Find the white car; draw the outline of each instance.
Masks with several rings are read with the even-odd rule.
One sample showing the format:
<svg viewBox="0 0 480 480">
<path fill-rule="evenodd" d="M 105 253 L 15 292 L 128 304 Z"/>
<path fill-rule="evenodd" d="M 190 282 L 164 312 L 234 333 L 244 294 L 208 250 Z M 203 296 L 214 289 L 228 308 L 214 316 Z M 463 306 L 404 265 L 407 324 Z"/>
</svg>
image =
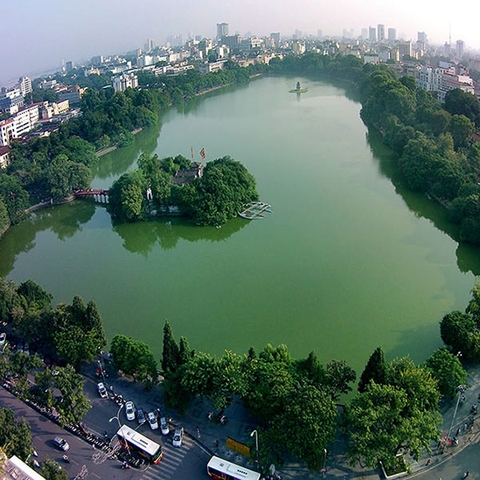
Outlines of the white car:
<svg viewBox="0 0 480 480">
<path fill-rule="evenodd" d="M 158 425 L 157 418 L 154 412 L 149 412 L 147 415 L 147 420 L 152 430 L 154 430 L 158 429 Z"/>
<path fill-rule="evenodd" d="M 161 417 L 160 420 L 160 425 L 161 431 L 163 435 L 168 435 L 169 433 L 169 428 L 168 423 L 165 417 Z"/>
<path fill-rule="evenodd" d="M 6 341 L 6 334 L 7 333 L 4 332 L 0 333 L 0 347 L 3 347 L 5 345 Z"/>
<path fill-rule="evenodd" d="M 106 389 L 104 384 L 101 382 L 97 384 L 97 386 L 98 392 L 101 398 L 106 398 L 108 397 L 108 393 Z"/>
<path fill-rule="evenodd" d="M 125 411 L 127 419 L 127 420 L 132 421 L 135 419 L 135 415 L 136 411 L 134 403 L 131 401 L 127 401 L 125 404 Z"/>
<path fill-rule="evenodd" d="M 182 442 L 183 438 L 184 430 L 182 427 L 177 427 L 175 430 L 173 438 L 172 443 L 173 446 L 178 448 L 182 446 Z"/>
<path fill-rule="evenodd" d="M 59 449 L 64 451 L 68 451 L 70 447 L 67 441 L 61 437 L 55 437 L 53 441 L 55 446 Z"/>
</svg>

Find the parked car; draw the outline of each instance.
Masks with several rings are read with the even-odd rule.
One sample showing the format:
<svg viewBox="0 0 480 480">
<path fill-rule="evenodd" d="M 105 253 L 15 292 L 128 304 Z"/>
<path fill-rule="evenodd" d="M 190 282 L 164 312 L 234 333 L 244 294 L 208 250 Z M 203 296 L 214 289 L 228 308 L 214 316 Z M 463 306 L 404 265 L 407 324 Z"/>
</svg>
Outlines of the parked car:
<svg viewBox="0 0 480 480">
<path fill-rule="evenodd" d="M 98 394 L 99 392 L 100 397 L 105 398 L 109 397 L 108 396 L 108 393 L 106 389 L 104 384 L 101 382 L 97 384 Z"/>
<path fill-rule="evenodd" d="M 61 437 L 55 437 L 53 441 L 55 446 L 59 449 L 63 451 L 68 451 L 70 447 L 67 441 Z"/>
<path fill-rule="evenodd" d="M 146 420 L 144 411 L 142 408 L 138 408 L 137 411 L 137 421 L 139 425 L 144 424 Z"/>
<path fill-rule="evenodd" d="M 154 412 L 149 412 L 147 415 L 147 419 L 150 426 L 152 430 L 154 430 L 158 429 L 158 425 L 157 418 Z"/>
<path fill-rule="evenodd" d="M 172 444 L 174 447 L 178 447 L 178 448 L 182 446 L 182 443 L 184 431 L 183 427 L 177 427 L 175 430 L 172 442 Z"/>
<path fill-rule="evenodd" d="M 160 420 L 160 425 L 161 431 L 163 435 L 168 435 L 169 433 L 169 426 L 166 417 L 161 417 Z"/>
<path fill-rule="evenodd" d="M 135 406 L 133 402 L 131 401 L 127 401 L 125 404 L 125 411 L 127 419 L 127 420 L 132 421 L 135 419 Z"/>
</svg>

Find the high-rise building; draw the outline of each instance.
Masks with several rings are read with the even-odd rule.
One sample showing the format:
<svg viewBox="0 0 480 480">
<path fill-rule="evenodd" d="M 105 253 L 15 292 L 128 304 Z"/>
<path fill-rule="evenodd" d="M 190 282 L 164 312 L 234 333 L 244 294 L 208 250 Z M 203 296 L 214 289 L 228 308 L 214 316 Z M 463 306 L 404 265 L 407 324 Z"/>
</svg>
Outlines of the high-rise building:
<svg viewBox="0 0 480 480">
<path fill-rule="evenodd" d="M 368 29 L 366 28 L 362 28 L 361 31 L 361 36 L 362 40 L 367 40 L 368 38 Z"/>
<path fill-rule="evenodd" d="M 323 37 L 323 31 L 320 29 L 318 29 L 317 32 L 317 37 L 318 39 L 322 39 Z"/>
<path fill-rule="evenodd" d="M 369 38 L 368 38 L 370 42 L 376 42 L 376 35 L 377 31 L 376 31 L 375 27 L 369 27 Z"/>
<path fill-rule="evenodd" d="M 280 33 L 278 32 L 274 32 L 270 34 L 270 38 L 273 40 L 274 44 L 275 47 L 279 47 L 280 43 Z"/>
<path fill-rule="evenodd" d="M 382 24 L 378 24 L 377 27 L 377 41 L 380 42 L 384 42 L 385 40 L 385 26 Z"/>
<path fill-rule="evenodd" d="M 154 41 L 152 39 L 148 38 L 145 44 L 145 51 L 148 52 L 152 51 L 154 48 Z"/>
<path fill-rule="evenodd" d="M 74 62 L 72 61 L 66 61 L 65 64 L 65 71 L 68 72 L 69 72 L 75 68 Z"/>
<path fill-rule="evenodd" d="M 464 42 L 461 40 L 457 40 L 456 45 L 456 55 L 459 60 L 463 55 L 464 53 Z"/>
<path fill-rule="evenodd" d="M 227 23 L 217 23 L 217 40 L 220 40 L 222 37 L 230 35 L 229 34 L 229 24 Z"/>
<path fill-rule="evenodd" d="M 388 28 L 388 41 L 396 41 L 396 29 L 394 28 Z"/>
<path fill-rule="evenodd" d="M 22 96 L 24 96 L 33 91 L 31 79 L 27 77 L 20 77 L 18 86 L 20 90 Z"/>
</svg>

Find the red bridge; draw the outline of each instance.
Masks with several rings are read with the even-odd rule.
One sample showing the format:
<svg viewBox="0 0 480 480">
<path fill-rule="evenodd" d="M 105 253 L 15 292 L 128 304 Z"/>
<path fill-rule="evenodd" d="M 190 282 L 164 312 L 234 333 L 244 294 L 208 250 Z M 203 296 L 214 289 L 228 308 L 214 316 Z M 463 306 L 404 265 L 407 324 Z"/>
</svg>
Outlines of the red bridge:
<svg viewBox="0 0 480 480">
<path fill-rule="evenodd" d="M 79 190 L 73 193 L 76 198 L 87 197 L 93 197 L 95 201 L 97 201 L 103 203 L 107 203 L 108 201 L 108 190 L 100 189 L 90 189 L 86 190 Z"/>
</svg>

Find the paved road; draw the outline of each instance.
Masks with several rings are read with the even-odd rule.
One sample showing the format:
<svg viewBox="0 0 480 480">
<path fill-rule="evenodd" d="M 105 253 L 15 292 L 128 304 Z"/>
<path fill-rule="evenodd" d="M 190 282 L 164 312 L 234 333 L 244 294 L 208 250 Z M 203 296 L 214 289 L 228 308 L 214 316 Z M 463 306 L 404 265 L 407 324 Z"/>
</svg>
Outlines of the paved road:
<svg viewBox="0 0 480 480">
<path fill-rule="evenodd" d="M 121 469 L 120 462 L 111 459 L 103 452 L 94 448 L 88 443 L 64 430 L 59 426 L 19 400 L 8 391 L 0 387 L 0 406 L 12 409 L 15 413 L 17 419 L 24 417 L 31 427 L 33 444 L 38 454 L 38 461 L 42 462 L 47 458 L 51 458 L 57 461 L 68 473 L 70 478 L 74 478 L 82 472 L 85 478 L 107 480 L 111 479 L 138 480 L 207 479 L 205 467 L 210 456 L 203 451 L 194 441 L 185 436 L 184 445 L 180 448 L 174 448 L 171 444 L 171 435 L 164 438 L 156 438 L 155 432 L 149 432 L 148 427 L 143 426 L 147 435 L 164 444 L 164 455 L 162 461 L 157 465 L 152 465 L 141 471 L 132 468 L 128 470 Z M 53 446 L 53 438 L 59 435 L 66 439 L 70 445 L 68 455 L 71 463 L 65 463 L 62 458 L 64 454 Z M 112 416 L 110 410 L 113 410 L 113 415 L 117 414 L 118 408 L 112 401 L 104 401 L 103 405 L 104 409 L 98 413 L 107 423 Z"/>
</svg>

